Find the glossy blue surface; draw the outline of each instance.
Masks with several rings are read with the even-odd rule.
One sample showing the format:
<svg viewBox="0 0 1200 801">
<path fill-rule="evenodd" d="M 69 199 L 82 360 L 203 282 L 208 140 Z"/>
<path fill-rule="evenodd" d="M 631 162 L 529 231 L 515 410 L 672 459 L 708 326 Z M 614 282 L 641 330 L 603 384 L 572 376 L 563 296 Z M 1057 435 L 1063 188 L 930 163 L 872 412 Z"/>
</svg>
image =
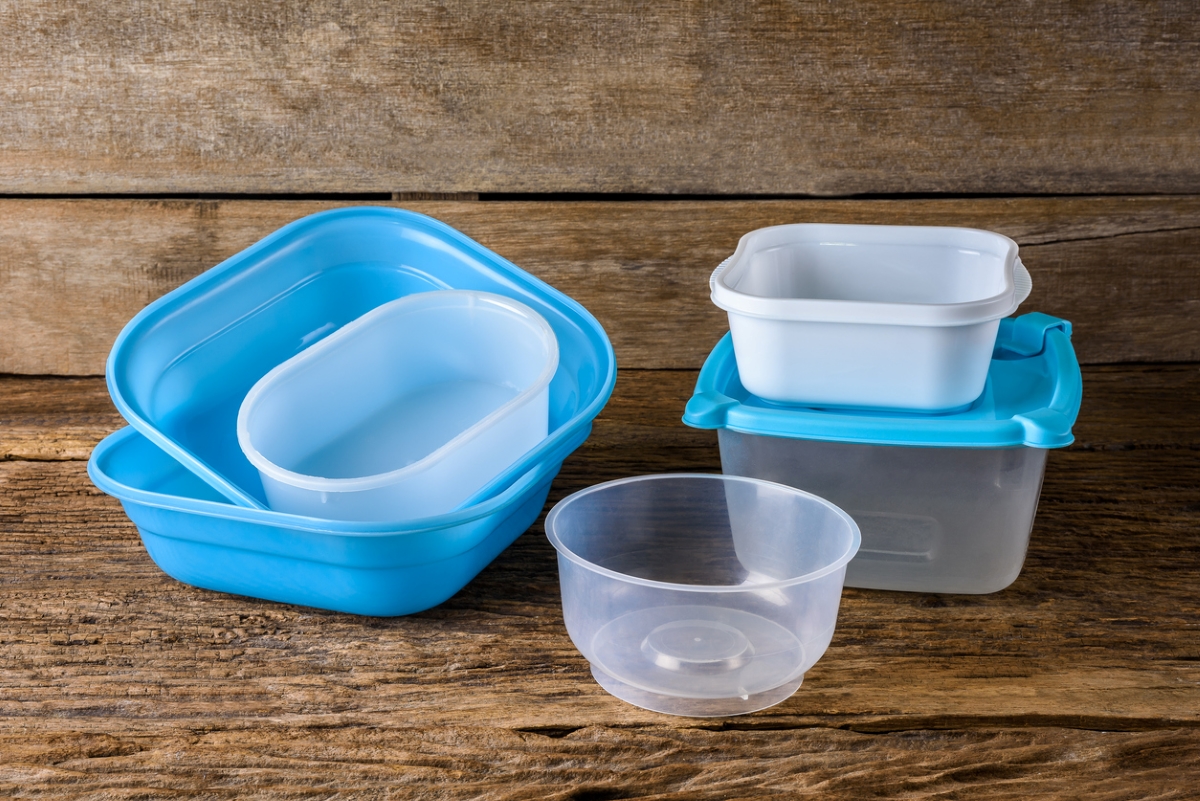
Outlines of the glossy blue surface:
<svg viewBox="0 0 1200 801">
<path fill-rule="evenodd" d="M 1067 446 L 1074 440 L 1071 430 L 1080 409 L 1082 386 L 1081 371 L 1070 340 L 1071 323 L 1044 314 L 1033 313 L 1002 320 L 984 392 L 966 409 L 940 414 L 921 414 L 841 409 L 822 409 L 772 404 L 748 393 L 739 380 L 730 334 L 726 334 L 707 359 L 682 420 L 692 427 L 707 429 L 726 428 L 742 433 L 801 439 L 893 445 L 988 448 L 1018 446 L 1053 448 Z"/>
<path fill-rule="evenodd" d="M 265 510 L 266 504 L 258 474 L 237 445 L 235 424 L 239 407 L 247 391 L 272 368 L 378 305 L 414 293 L 446 288 L 482 290 L 512 297 L 534 308 L 551 324 L 559 343 L 560 363 L 550 388 L 550 432 L 546 440 L 466 502 L 465 507 L 503 490 L 585 429 L 607 401 L 615 382 L 616 366 L 611 346 L 600 324 L 576 302 L 445 224 L 414 212 L 378 207 L 362 207 L 323 212 L 294 222 L 147 306 L 120 333 L 110 355 L 106 371 L 110 393 L 119 411 L 133 427 L 235 504 Z"/>
<path fill-rule="evenodd" d="M 452 597 L 537 519 L 562 459 L 586 438 L 590 425 L 564 441 L 544 460 L 503 491 L 485 501 L 456 512 L 398 524 L 327 521 L 235 506 L 134 429 L 125 427 L 98 444 L 88 464 L 88 474 L 100 489 L 118 498 L 136 526 L 152 559 L 169 575 L 188 584 L 212 590 L 363 615 L 390 616 L 407 614 L 430 608 Z"/>
</svg>

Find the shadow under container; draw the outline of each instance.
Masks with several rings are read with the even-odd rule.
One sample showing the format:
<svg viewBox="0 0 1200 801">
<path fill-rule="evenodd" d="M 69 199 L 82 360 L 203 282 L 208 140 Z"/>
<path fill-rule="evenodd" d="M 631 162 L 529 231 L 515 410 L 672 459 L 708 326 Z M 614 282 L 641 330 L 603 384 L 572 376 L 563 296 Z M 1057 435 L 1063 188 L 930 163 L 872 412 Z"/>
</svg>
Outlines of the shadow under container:
<svg viewBox="0 0 1200 801">
<path fill-rule="evenodd" d="M 639 707 L 664 713 L 700 717 L 745 714 L 777 704 L 796 692 L 806 671 L 823 655 L 833 636 L 847 564 L 859 546 L 859 530 L 851 518 L 829 502 L 787 486 L 753 479 L 714 475 L 682 474 L 637 477 L 598 485 L 565 498 L 548 514 L 545 532 L 558 553 L 564 621 L 573 642 L 590 663 L 593 676 L 606 691 Z"/>
<path fill-rule="evenodd" d="M 972 594 L 995 593 L 1014 582 L 1022 569 L 1039 499 L 1048 449 L 1069 445 L 1081 400 L 1081 375 L 1071 343 L 1069 322 L 1034 313 L 1002 321 L 984 392 L 968 410 L 946 415 L 909 415 L 864 411 L 777 407 L 751 395 L 741 386 L 729 336 L 723 339 L 707 360 L 683 420 L 694 427 L 718 429 L 723 472 L 782 482 L 829 499 L 852 515 L 861 529 L 862 547 L 847 569 L 846 586 L 887 590 Z"/>
</svg>

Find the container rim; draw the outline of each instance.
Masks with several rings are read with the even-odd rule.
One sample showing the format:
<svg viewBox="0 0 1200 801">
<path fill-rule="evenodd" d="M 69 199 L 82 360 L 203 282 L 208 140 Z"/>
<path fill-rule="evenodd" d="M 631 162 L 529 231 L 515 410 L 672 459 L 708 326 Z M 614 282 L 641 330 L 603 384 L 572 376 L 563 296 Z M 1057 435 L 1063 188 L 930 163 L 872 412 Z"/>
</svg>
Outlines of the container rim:
<svg viewBox="0 0 1200 801">
<path fill-rule="evenodd" d="M 798 223 L 759 228 L 742 236 L 733 255 L 722 262 L 710 276 L 710 299 L 722 310 L 744 316 L 775 320 L 831 323 L 949 327 L 981 323 L 1011 315 L 1029 295 L 1033 283 L 1018 256 L 1019 246 L 1010 237 L 984 229 L 948 226 L 913 226 L 824 223 Z M 786 237 L 789 232 L 797 235 L 788 241 L 773 243 L 771 247 L 793 244 L 942 244 L 926 240 L 937 233 L 947 238 L 975 239 L 978 245 L 991 244 L 989 251 L 1004 261 L 1004 289 L 990 296 L 950 303 L 922 303 L 804 298 L 779 298 L 747 294 L 730 285 L 726 280 L 759 248 L 762 239 Z M 967 243 L 946 241 L 946 247 L 965 247 Z M 823 241 L 822 234 L 826 234 L 829 242 Z"/>
<path fill-rule="evenodd" d="M 502 491 L 479 502 L 437 515 L 405 520 L 381 521 L 346 521 L 310 517 L 272 510 L 238 506 L 227 500 L 194 499 L 131 486 L 109 474 L 104 463 L 131 437 L 145 437 L 131 426 L 126 426 L 107 436 L 95 447 L 87 463 L 88 476 L 98 488 L 121 502 L 218 520 L 228 520 L 310 533 L 349 538 L 369 538 L 411 535 L 447 529 L 475 522 L 505 512 L 539 484 L 552 480 L 559 468 L 559 461 L 548 460 L 535 465 Z"/>
<path fill-rule="evenodd" d="M 429 468 L 514 413 L 549 385 L 557 370 L 559 359 L 557 339 L 552 328 L 543 316 L 527 305 L 511 298 L 486 291 L 446 289 L 412 294 L 378 306 L 269 371 L 249 391 L 240 406 L 237 421 L 237 439 L 244 453 L 253 466 L 278 481 L 304 490 L 345 493 L 371 490 L 390 485 Z M 391 471 L 353 477 L 335 478 L 299 473 L 283 467 L 263 455 L 253 443 L 249 427 L 249 419 L 256 405 L 275 383 L 304 364 L 320 357 L 375 323 L 378 318 L 405 311 L 425 308 L 473 306 L 478 305 L 500 309 L 523 322 L 539 336 L 546 348 L 546 356 L 542 371 L 529 385 L 514 397 L 419 460 Z"/>
<path fill-rule="evenodd" d="M 628 477 L 596 484 L 574 493 L 556 503 L 546 517 L 544 527 L 547 538 L 559 554 L 587 570 L 631 584 L 675 591 L 712 593 L 736 593 L 772 590 L 807 583 L 830 574 L 844 567 L 857 553 L 861 544 L 860 528 L 850 515 L 827 499 L 781 483 L 749 477 L 710 473 L 663 473 Z M 555 523 L 562 509 L 584 496 L 616 486 L 631 483 L 665 479 L 697 479 L 770 486 L 817 502 L 831 511 L 849 527 L 852 536 L 845 552 L 829 564 L 799 576 L 781 580 L 735 585 L 703 585 L 656 581 L 629 575 L 600 566 L 578 555 L 563 543 L 556 530 Z"/>
</svg>

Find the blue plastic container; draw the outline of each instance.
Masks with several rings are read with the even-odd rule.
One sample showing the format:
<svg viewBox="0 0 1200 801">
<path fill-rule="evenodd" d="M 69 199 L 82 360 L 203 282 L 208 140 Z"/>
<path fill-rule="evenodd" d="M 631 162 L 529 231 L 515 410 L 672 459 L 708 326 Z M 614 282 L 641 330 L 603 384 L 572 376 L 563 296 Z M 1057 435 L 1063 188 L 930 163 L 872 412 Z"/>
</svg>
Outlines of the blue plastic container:
<svg viewBox="0 0 1200 801">
<path fill-rule="evenodd" d="M 127 427 L 109 436 L 95 448 L 88 465 L 89 476 L 101 490 L 118 498 L 139 532 L 150 557 L 168 574 L 184 583 L 212 590 L 363 615 L 396 616 L 428 609 L 452 597 L 537 519 L 562 459 L 586 438 L 586 431 L 577 429 L 531 471 L 494 497 L 463 510 L 400 524 L 328 521 L 235 506 L 143 436 Z"/>
<path fill-rule="evenodd" d="M 849 513 L 861 527 L 862 547 L 847 569 L 846 586 L 895 590 L 975 594 L 999 591 L 1016 579 L 1022 567 L 1039 498 L 1048 449 L 1069 445 L 1082 398 L 1081 372 L 1070 340 L 1070 323 L 1044 314 L 1033 313 L 1002 320 L 983 393 L 964 411 L 932 414 L 779 406 L 751 395 L 741 383 L 730 335 L 720 341 L 704 365 L 682 420 L 693 427 L 718 430 L 723 472 L 780 482 L 828 499 Z"/>
<path fill-rule="evenodd" d="M 576 302 L 440 222 L 411 212 L 369 206 L 326 212 L 296 221 L 148 306 L 123 329 L 111 352 L 106 376 L 113 401 L 132 426 L 107 437 L 94 451 L 87 469 L 98 488 L 120 499 L 152 558 L 169 576 L 206 589 L 359 614 L 389 616 L 421 611 L 449 599 L 537 519 L 561 462 L 589 436 L 592 422 L 612 392 L 617 372 L 612 348 L 600 324 Z M 251 387 L 270 370 L 372 309 L 404 296 L 441 289 L 479 290 L 513 298 L 534 309 L 552 327 L 558 347 L 558 368 L 549 384 L 547 437 L 450 513 L 391 522 L 351 522 L 304 517 L 266 509 L 261 480 L 237 443 L 237 410 Z"/>
<path fill-rule="evenodd" d="M 439 289 L 481 290 L 513 298 L 536 310 L 551 325 L 559 345 L 559 367 L 550 385 L 549 433 L 543 441 L 462 504 L 463 510 L 506 489 L 517 479 L 554 461 L 566 441 L 581 442 L 612 390 L 617 372 L 612 348 L 600 324 L 578 303 L 446 225 L 421 214 L 382 207 L 362 207 L 323 212 L 294 222 L 147 306 L 120 333 L 110 355 L 106 371 L 110 393 L 120 413 L 144 436 L 236 505 L 264 510 L 268 508 L 259 475 L 238 446 L 235 426 L 239 407 L 250 388 L 270 370 L 376 306 L 415 293 Z"/>
</svg>

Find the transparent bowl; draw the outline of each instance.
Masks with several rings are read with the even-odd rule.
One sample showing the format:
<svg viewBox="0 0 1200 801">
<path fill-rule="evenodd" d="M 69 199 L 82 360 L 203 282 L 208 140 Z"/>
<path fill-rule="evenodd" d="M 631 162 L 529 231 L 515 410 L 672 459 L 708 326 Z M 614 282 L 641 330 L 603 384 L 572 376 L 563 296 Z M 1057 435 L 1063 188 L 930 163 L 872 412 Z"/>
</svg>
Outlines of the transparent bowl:
<svg viewBox="0 0 1200 801">
<path fill-rule="evenodd" d="M 547 536 L 558 552 L 564 621 L 574 644 L 590 662 L 593 676 L 608 692 L 639 707 L 670 714 L 705 717 L 751 713 L 783 701 L 799 688 L 805 672 L 821 657 L 832 639 L 847 565 L 860 547 L 860 531 L 851 517 L 825 499 L 780 484 L 742 477 L 698 474 L 675 474 L 638 477 L 600 484 L 569 496 L 554 507 L 546 519 Z"/>
</svg>

